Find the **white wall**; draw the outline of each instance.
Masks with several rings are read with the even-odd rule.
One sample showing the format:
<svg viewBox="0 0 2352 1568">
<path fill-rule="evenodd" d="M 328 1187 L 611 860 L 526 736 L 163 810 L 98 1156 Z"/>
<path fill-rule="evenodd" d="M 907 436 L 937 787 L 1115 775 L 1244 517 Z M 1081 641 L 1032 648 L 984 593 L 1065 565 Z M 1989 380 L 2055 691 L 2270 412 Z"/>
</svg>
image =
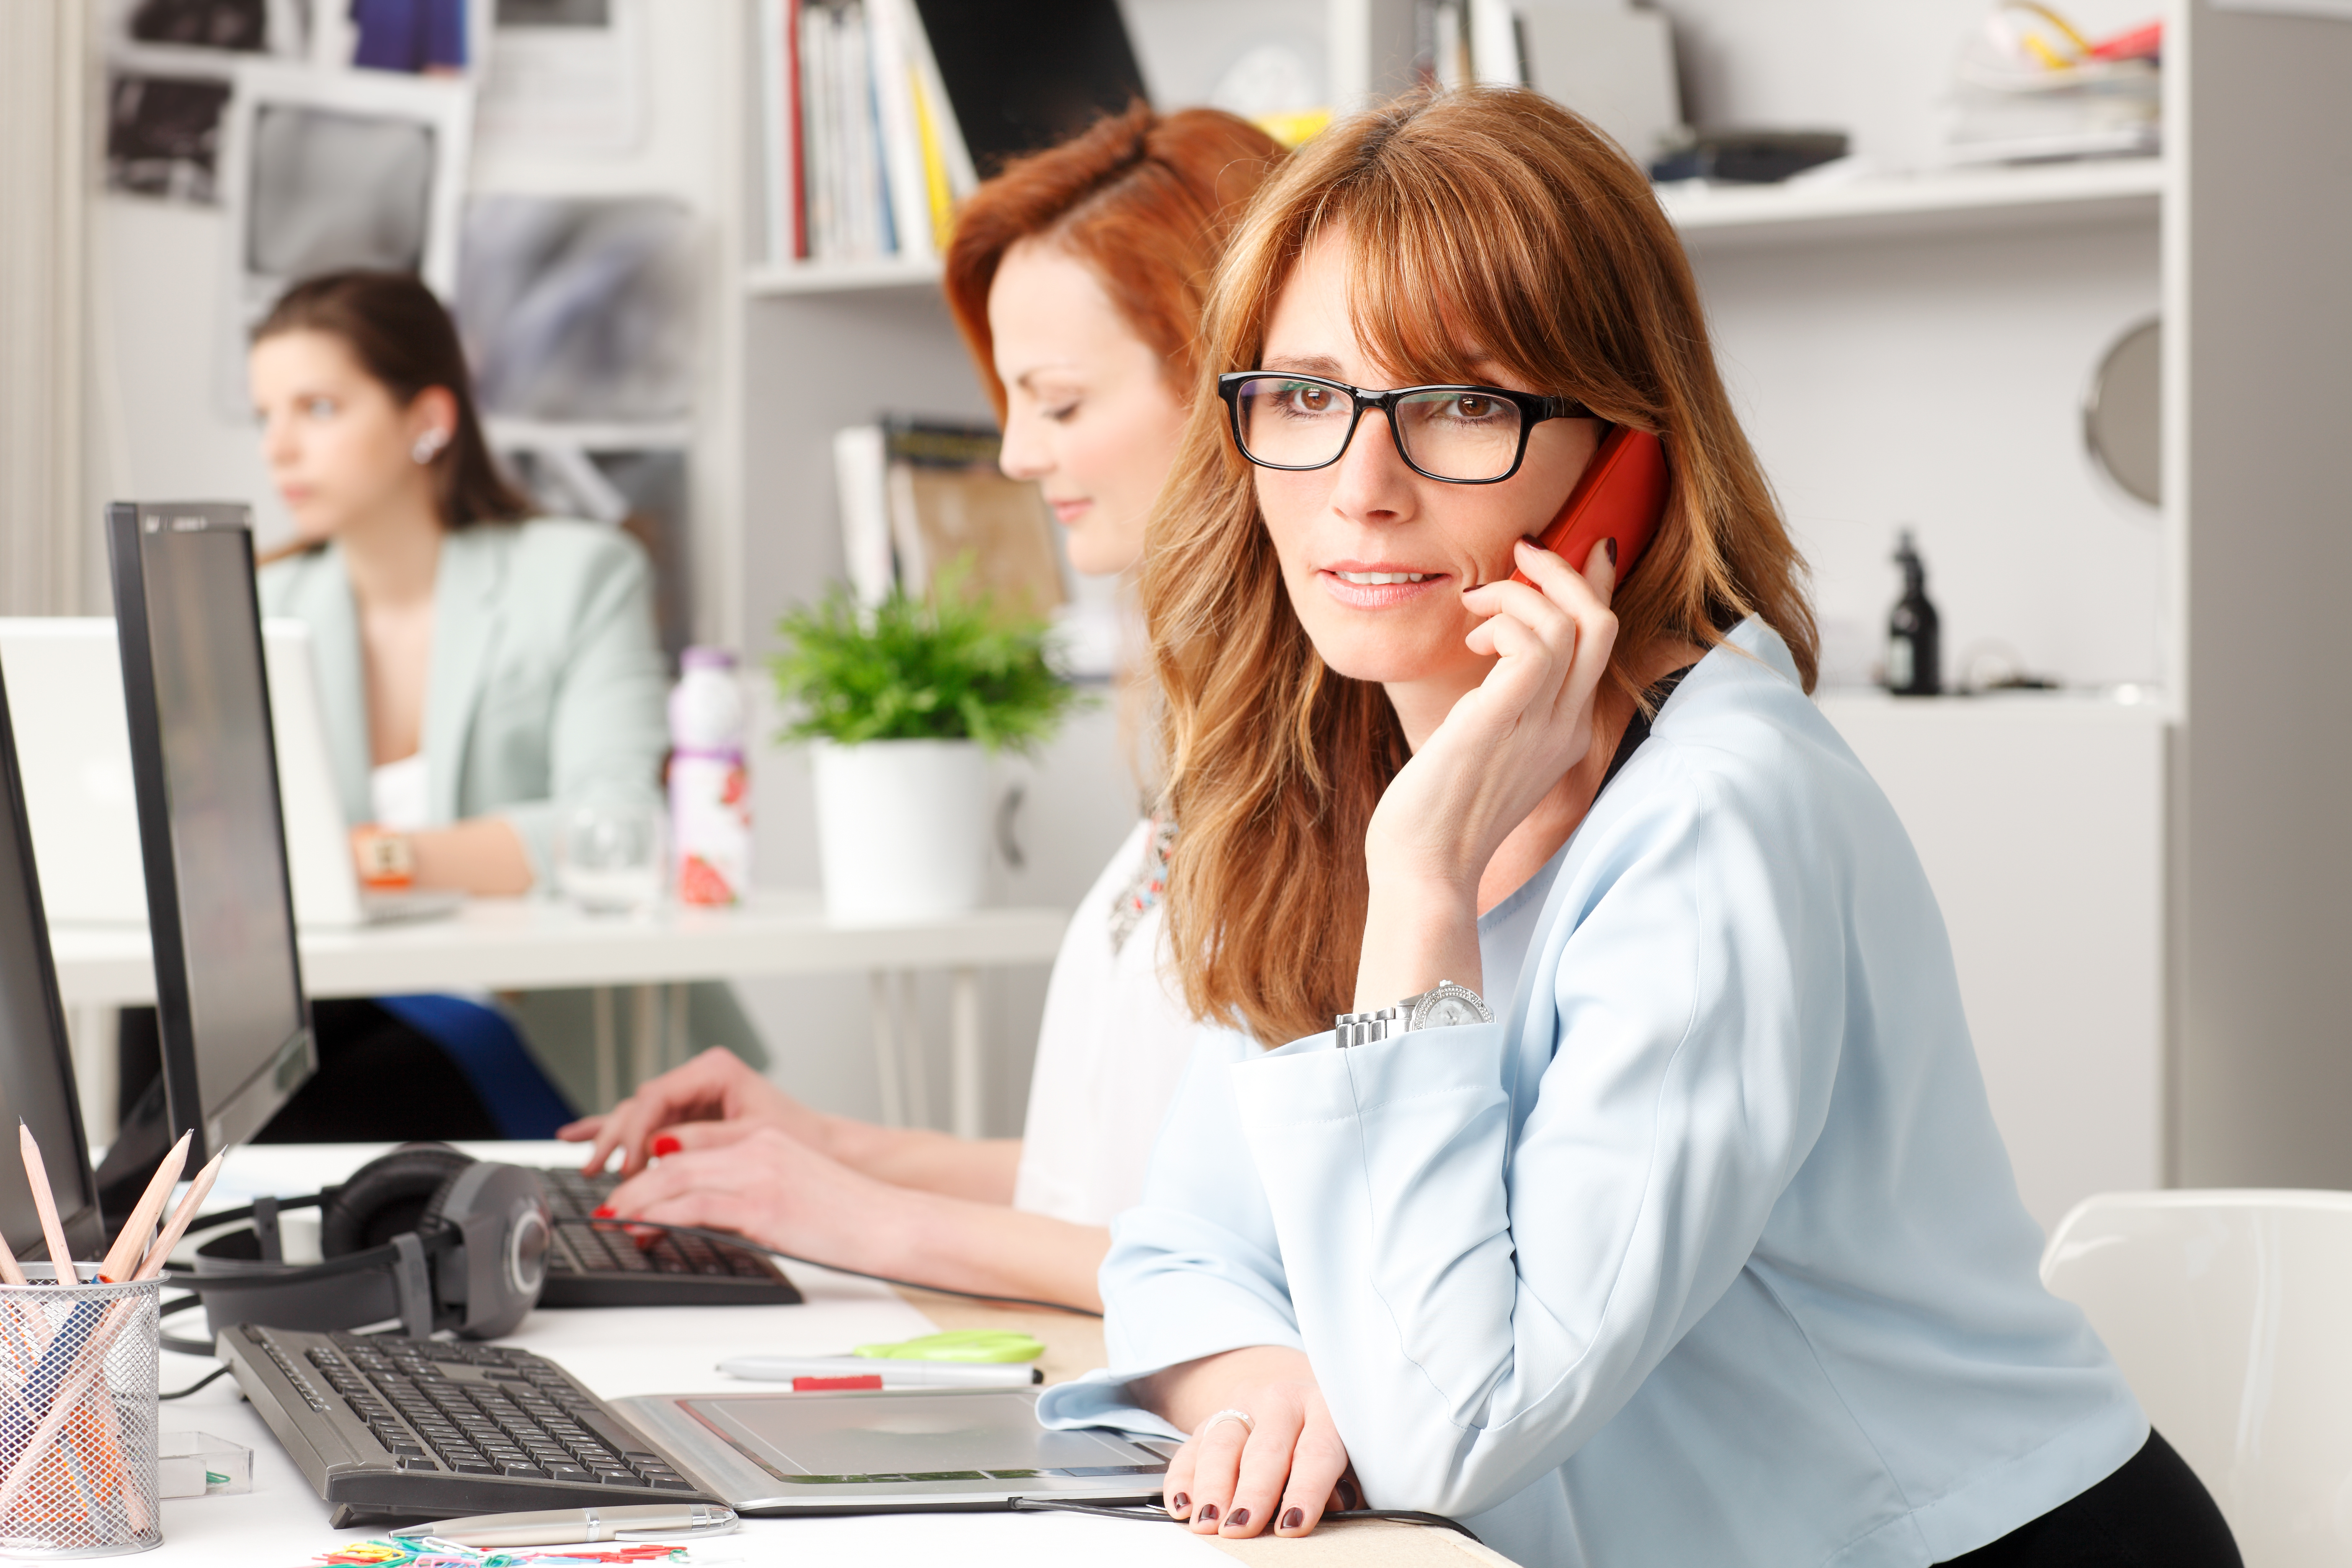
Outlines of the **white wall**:
<svg viewBox="0 0 2352 1568">
<path fill-rule="evenodd" d="M 2024 667 L 2079 685 L 2161 679 L 2164 549 L 2156 514 L 2096 475 L 2080 439 L 2080 399 L 2094 366 L 2116 336 L 2158 308 L 2156 225 L 2147 223 L 1843 245 L 1700 248 L 1696 267 L 1727 381 L 1809 563 L 1833 676 L 1853 680 L 1879 653 L 1901 579 L 1890 559 L 1898 526 L 1916 527 L 1942 620 L 1946 679 L 1956 679 L 1970 648 L 1998 643 Z"/>
</svg>

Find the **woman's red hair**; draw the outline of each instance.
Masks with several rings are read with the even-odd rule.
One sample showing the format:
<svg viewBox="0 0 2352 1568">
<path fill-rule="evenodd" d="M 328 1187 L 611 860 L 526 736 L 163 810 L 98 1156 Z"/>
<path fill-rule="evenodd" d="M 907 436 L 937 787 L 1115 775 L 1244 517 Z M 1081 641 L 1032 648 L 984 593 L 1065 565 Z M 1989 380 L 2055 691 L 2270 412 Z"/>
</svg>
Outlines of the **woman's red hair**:
<svg viewBox="0 0 2352 1568">
<path fill-rule="evenodd" d="M 1087 264 L 1138 337 L 1160 357 L 1178 395 L 1191 396 L 1198 370 L 1197 335 L 1210 280 L 1239 213 L 1283 155 L 1277 142 L 1251 123 L 1220 110 L 1195 108 L 1160 117 L 1140 102 L 1054 148 L 1014 162 L 980 188 L 960 211 L 945 263 L 945 290 L 951 310 L 1000 417 L 1007 397 L 994 367 L 987 307 L 991 286 L 1006 250 L 1024 239 L 1045 238 Z"/>
</svg>

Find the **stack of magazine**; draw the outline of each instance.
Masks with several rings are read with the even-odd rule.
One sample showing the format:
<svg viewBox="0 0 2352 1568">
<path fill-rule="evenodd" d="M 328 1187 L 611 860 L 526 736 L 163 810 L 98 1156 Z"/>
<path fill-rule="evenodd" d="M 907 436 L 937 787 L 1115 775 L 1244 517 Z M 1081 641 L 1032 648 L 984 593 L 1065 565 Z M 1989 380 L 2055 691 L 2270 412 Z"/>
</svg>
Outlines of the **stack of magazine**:
<svg viewBox="0 0 2352 1568">
<path fill-rule="evenodd" d="M 769 252 L 774 259 L 861 260 L 887 257 L 927 258 L 938 255 L 955 205 L 978 181 L 912 0 L 761 0 L 763 91 L 770 149 Z"/>
</svg>

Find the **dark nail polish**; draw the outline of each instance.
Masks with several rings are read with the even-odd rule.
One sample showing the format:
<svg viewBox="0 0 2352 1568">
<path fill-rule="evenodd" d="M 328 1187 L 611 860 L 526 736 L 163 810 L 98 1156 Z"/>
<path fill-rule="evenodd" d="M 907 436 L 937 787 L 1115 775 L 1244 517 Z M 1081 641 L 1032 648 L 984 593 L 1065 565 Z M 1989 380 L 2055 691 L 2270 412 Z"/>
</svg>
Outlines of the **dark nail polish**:
<svg viewBox="0 0 2352 1568">
<path fill-rule="evenodd" d="M 1173 1511 L 1181 1512 L 1189 1507 L 1189 1499 L 1187 1494 L 1180 1492 L 1169 1500 L 1169 1507 Z"/>
<path fill-rule="evenodd" d="M 1283 1529 L 1289 1530 L 1297 1530 L 1302 1527 L 1304 1521 L 1303 1509 L 1294 1506 L 1283 1515 L 1280 1522 Z"/>
<path fill-rule="evenodd" d="M 1541 540 L 1533 534 L 1523 534 L 1521 542 L 1532 548 L 1541 550 L 1543 546 Z"/>
<path fill-rule="evenodd" d="M 1226 1521 L 1226 1528 L 1236 1529 L 1246 1528 L 1250 1519 L 1249 1510 L 1242 1509 L 1234 1511 Z"/>
<path fill-rule="evenodd" d="M 1604 545 L 1606 557 L 1611 565 L 1614 567 L 1618 560 L 1619 553 L 1617 542 L 1613 537 L 1604 539 Z"/>
<path fill-rule="evenodd" d="M 1213 1523 L 1219 1517 L 1219 1510 L 1215 1504 L 1204 1504 L 1197 1516 L 1202 1521 Z"/>
</svg>

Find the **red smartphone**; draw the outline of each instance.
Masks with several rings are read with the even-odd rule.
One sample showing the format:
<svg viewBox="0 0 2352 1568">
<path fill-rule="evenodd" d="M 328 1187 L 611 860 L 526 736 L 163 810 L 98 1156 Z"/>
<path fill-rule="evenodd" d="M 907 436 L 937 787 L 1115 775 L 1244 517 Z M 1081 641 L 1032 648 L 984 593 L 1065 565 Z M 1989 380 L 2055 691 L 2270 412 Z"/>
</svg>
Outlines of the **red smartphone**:
<svg viewBox="0 0 2352 1568">
<path fill-rule="evenodd" d="M 1663 444 L 1654 434 L 1612 424 L 1555 520 L 1543 531 L 1538 542 L 1581 573 L 1592 551 L 1605 536 L 1616 539 L 1616 581 L 1622 584 L 1638 562 L 1663 515 L 1668 491 L 1668 469 Z M 1523 572 L 1514 570 L 1512 580 L 1530 583 Z"/>
</svg>

